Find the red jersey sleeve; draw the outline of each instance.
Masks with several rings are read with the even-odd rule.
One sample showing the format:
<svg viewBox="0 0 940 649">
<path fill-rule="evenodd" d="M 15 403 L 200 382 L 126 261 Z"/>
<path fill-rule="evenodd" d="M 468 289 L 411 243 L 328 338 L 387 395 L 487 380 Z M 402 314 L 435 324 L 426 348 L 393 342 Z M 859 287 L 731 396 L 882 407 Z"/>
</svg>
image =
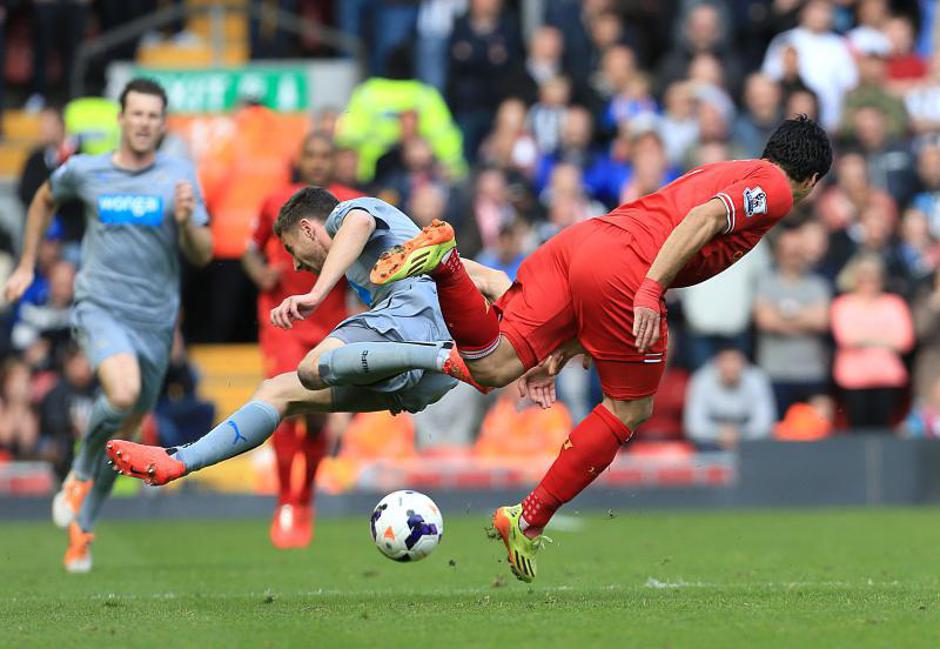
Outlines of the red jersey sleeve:
<svg viewBox="0 0 940 649">
<path fill-rule="evenodd" d="M 263 252 L 268 242 L 273 235 L 273 226 L 276 214 L 279 209 L 279 205 L 275 205 L 274 197 L 269 196 L 263 203 L 258 215 L 253 222 L 251 232 L 250 241 L 256 249 Z"/>
<path fill-rule="evenodd" d="M 774 165 L 764 161 L 742 180 L 733 183 L 724 188 L 713 196 L 723 202 L 726 211 L 727 225 L 724 234 L 743 231 L 756 227 L 765 229 L 781 219 L 792 209 L 793 201 L 790 185 L 784 173 Z"/>
</svg>

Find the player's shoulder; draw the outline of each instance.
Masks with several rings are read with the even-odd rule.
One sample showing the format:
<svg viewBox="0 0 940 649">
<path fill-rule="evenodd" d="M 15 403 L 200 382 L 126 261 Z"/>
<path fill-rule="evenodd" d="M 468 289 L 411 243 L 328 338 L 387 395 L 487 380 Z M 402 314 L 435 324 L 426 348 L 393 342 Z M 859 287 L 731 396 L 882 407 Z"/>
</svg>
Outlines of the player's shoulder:
<svg viewBox="0 0 940 649">
<path fill-rule="evenodd" d="M 174 154 L 157 152 L 154 167 L 172 171 L 180 174 L 191 175 L 195 174 L 195 166 L 192 160 L 186 157 Z"/>
<path fill-rule="evenodd" d="M 67 166 L 71 169 L 76 171 L 95 170 L 109 168 L 113 165 L 111 161 L 112 155 L 111 151 L 106 153 L 91 154 L 77 153 L 70 156 L 62 165 Z"/>
</svg>

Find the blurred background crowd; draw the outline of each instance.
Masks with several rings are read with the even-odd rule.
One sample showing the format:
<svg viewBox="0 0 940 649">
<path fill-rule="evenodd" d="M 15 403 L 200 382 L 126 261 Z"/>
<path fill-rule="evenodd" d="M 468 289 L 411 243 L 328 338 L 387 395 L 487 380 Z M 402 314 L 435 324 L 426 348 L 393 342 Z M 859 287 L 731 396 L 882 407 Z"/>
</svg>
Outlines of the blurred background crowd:
<svg viewBox="0 0 940 649">
<path fill-rule="evenodd" d="M 742 438 L 816 439 L 841 431 L 873 430 L 940 437 L 940 51 L 936 0 L 519 0 L 257 0 L 261 5 L 298 13 L 362 41 L 364 75 L 347 102 L 306 116 L 313 138 L 316 182 L 342 184 L 398 205 L 421 226 L 438 217 L 454 223 L 463 255 L 514 275 L 526 255 L 563 228 L 651 192 L 699 164 L 760 156 L 765 139 L 783 117 L 804 113 L 823 123 L 837 151 L 831 173 L 810 197 L 756 249 L 715 280 L 668 294 L 671 335 L 670 362 L 651 420 L 638 431 L 639 440 L 680 442 L 699 449 L 733 449 Z M 67 313 L 81 253 L 82 214 L 79 206 L 64 206 L 43 245 L 36 282 L 21 305 L 6 307 L 0 328 L 0 453 L 22 458 L 43 457 L 65 466 L 74 435 L 82 429 L 95 387 L 87 361 L 70 338 Z M 41 114 L 41 143 L 26 160 L 15 186 L 24 207 L 47 176 L 76 146 L 67 133 L 70 67 L 81 41 L 178 2 L 41 0 L 7 4 L 4 15 L 3 103 Z M 151 433 L 166 441 L 197 434 L 213 417 L 213 406 L 201 400 L 186 344 L 249 342 L 257 337 L 256 291 L 267 279 L 246 274 L 235 254 L 185 278 L 183 321 L 170 375 Z M 484 449 L 516 443 L 502 438 L 525 427 L 517 407 L 463 389 L 415 420 L 434 439 Z M 249 20 L 250 58 L 347 57 L 347 53 L 261 18 Z M 601 397 L 593 377 L 573 364 L 558 386 L 568 417 L 578 420 Z M 238 161 L 221 175 L 252 174 L 259 159 L 274 156 L 264 136 L 240 129 Z M 150 43 L 199 39 L 183 19 L 106 55 L 130 60 Z M 235 191 L 204 166 L 199 168 L 213 219 Z M 0 274 L 6 275 L 16 255 L 18 228 L 0 229 Z M 294 132 L 289 149 L 271 163 L 287 171 L 300 155 L 302 132 Z M 262 185 L 238 203 L 255 212 L 274 187 Z M 249 101 L 239 109 L 247 124 L 262 123 L 265 108 Z M 103 61 L 88 68 L 85 82 L 103 93 Z"/>
</svg>

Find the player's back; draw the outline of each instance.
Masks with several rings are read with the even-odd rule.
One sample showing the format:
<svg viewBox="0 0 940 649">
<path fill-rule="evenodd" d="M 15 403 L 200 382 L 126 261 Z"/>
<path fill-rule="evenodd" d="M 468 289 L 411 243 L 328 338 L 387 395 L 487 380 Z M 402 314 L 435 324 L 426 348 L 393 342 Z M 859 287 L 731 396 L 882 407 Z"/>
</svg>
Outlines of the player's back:
<svg viewBox="0 0 940 649">
<path fill-rule="evenodd" d="M 651 264 L 671 232 L 693 208 L 717 197 L 726 207 L 727 228 L 706 244 L 683 268 L 672 285 L 676 287 L 698 283 L 724 270 L 751 249 L 769 229 L 787 214 L 792 206 L 792 193 L 786 174 L 777 166 L 767 160 L 738 160 L 705 165 L 694 169 L 654 193 L 620 206 L 601 219 L 624 229 L 634 235 L 631 246 L 644 262 Z"/>
</svg>

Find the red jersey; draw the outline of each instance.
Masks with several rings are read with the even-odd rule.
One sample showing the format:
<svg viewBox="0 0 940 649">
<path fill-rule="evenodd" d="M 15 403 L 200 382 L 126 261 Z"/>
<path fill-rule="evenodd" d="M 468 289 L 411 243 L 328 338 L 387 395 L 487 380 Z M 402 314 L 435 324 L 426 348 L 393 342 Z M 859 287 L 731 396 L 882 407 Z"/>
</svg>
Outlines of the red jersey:
<svg viewBox="0 0 940 649">
<path fill-rule="evenodd" d="M 287 297 L 308 292 L 314 286 L 317 276 L 313 273 L 294 271 L 292 258 L 274 234 L 273 227 L 280 209 L 295 192 L 307 185 L 301 184 L 291 184 L 268 196 L 263 203 L 259 214 L 252 227 L 251 242 L 264 256 L 268 264 L 281 270 L 279 281 L 272 290 L 260 292 L 258 300 L 258 313 L 259 325 L 266 326 L 269 322 L 269 312 Z M 311 317 L 295 323 L 293 331 L 300 329 L 302 335 L 322 338 L 346 316 L 346 282 L 341 280 Z M 341 201 L 363 196 L 359 192 L 344 186 L 335 184 L 326 188 Z"/>
<path fill-rule="evenodd" d="M 630 246 L 647 265 L 651 265 L 668 236 L 693 208 L 713 198 L 721 199 L 726 209 L 727 227 L 699 250 L 680 271 L 670 286 L 677 287 L 689 286 L 704 281 L 726 269 L 754 247 L 766 232 L 784 217 L 792 209 L 793 197 L 787 176 L 779 167 L 765 160 L 742 160 L 715 163 L 696 168 L 652 194 L 620 206 L 601 219 L 633 234 Z"/>
</svg>

